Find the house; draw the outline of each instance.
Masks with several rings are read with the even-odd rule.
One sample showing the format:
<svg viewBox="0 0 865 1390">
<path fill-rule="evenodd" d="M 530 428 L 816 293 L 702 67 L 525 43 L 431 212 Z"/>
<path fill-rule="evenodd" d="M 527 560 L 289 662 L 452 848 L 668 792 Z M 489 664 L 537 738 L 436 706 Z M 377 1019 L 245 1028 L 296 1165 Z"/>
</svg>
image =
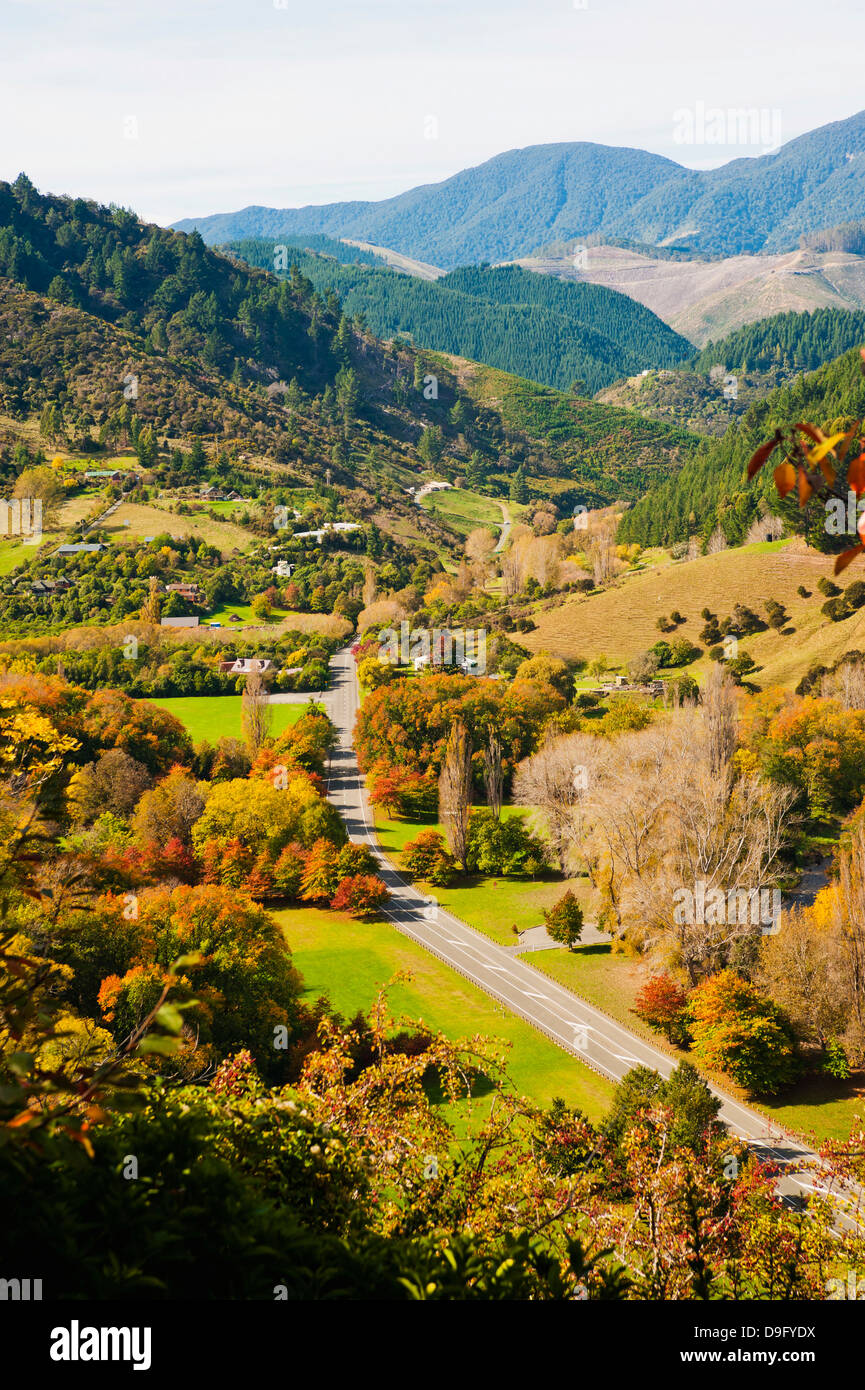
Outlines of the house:
<svg viewBox="0 0 865 1390">
<path fill-rule="evenodd" d="M 183 598 L 196 603 L 203 601 L 204 596 L 197 583 L 191 582 L 180 582 L 166 585 L 166 593 L 176 593 Z"/>
<path fill-rule="evenodd" d="M 360 523 L 342 522 L 328 523 L 323 527 L 317 530 L 301 532 L 294 532 L 293 540 L 314 538 L 316 544 L 321 544 L 325 534 L 348 532 L 362 529 Z"/>
<path fill-rule="evenodd" d="M 65 555 L 72 555 L 82 553 L 97 553 L 106 548 L 105 544 L 100 542 L 90 543 L 80 542 L 82 543 L 68 543 L 62 545 L 53 553 L 58 556 Z"/>
<path fill-rule="evenodd" d="M 85 480 L 102 481 L 122 482 L 127 476 L 122 470 L 102 469 L 96 469 L 94 470 L 86 470 L 83 475 Z"/>
<path fill-rule="evenodd" d="M 34 595 L 49 594 L 66 591 L 73 587 L 72 582 L 64 577 L 60 577 L 56 579 L 37 579 L 30 585 L 31 591 Z"/>
<path fill-rule="evenodd" d="M 223 674 L 246 675 L 257 673 L 263 673 L 269 670 L 273 664 L 270 658 L 238 658 L 233 661 L 226 661 L 220 662 L 219 669 Z"/>
<path fill-rule="evenodd" d="M 202 500 L 212 500 L 216 501 L 226 500 L 228 495 L 221 489 L 216 486 L 212 486 L 201 489 L 200 496 Z"/>
<path fill-rule="evenodd" d="M 280 560 L 275 566 L 271 568 L 271 573 L 280 578 L 289 578 L 294 570 L 295 565 L 291 564 L 284 560 Z"/>
<path fill-rule="evenodd" d="M 185 628 L 198 628 L 200 619 L 197 615 L 193 617 L 162 617 L 160 624 L 162 627 Z"/>
</svg>

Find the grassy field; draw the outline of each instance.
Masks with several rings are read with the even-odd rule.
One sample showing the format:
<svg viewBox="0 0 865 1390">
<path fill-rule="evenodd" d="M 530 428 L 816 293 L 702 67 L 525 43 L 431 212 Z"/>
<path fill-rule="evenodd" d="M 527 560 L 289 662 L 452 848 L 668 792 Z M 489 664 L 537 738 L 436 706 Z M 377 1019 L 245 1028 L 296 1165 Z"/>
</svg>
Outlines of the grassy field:
<svg viewBox="0 0 865 1390">
<path fill-rule="evenodd" d="M 568 888 L 585 896 L 585 880 L 568 881 L 551 873 L 533 880 L 481 875 L 473 875 L 448 888 L 420 885 L 442 906 L 501 945 L 514 946 L 517 940 L 513 925 L 520 931 L 543 924 L 543 910 L 552 906 Z M 442 832 L 442 826 L 434 820 L 411 821 L 400 818 L 390 819 L 376 811 L 375 822 L 379 841 L 383 849 L 398 863 L 405 843 L 426 828 Z M 505 806 L 502 813 L 504 819 L 521 813 L 525 808 Z"/>
<path fill-rule="evenodd" d="M 124 534 L 138 538 L 166 533 L 178 536 L 194 535 L 228 553 L 234 550 L 242 551 L 250 547 L 255 539 L 251 533 L 236 525 L 205 513 L 188 516 L 178 515 L 161 507 L 124 502 L 107 520 L 104 529 L 119 538 Z"/>
<path fill-rule="evenodd" d="M 421 1020 L 453 1039 L 483 1034 L 512 1044 L 507 1069 L 519 1091 L 546 1105 L 556 1095 L 583 1109 L 590 1118 L 598 1120 L 606 1113 L 612 1094 L 612 1085 L 555 1046 L 534 1029 L 500 1008 L 486 995 L 386 923 L 359 923 L 343 914 L 311 908 L 286 909 L 274 914 L 282 926 L 295 963 L 305 979 L 308 1001 L 327 993 L 332 1005 L 346 1016 L 370 1008 L 380 988 L 399 971 L 411 972 L 412 979 L 398 983 L 388 993 L 394 1015 Z"/>
<path fill-rule="evenodd" d="M 700 611 L 706 606 L 723 620 L 740 601 L 765 618 L 765 600 L 772 597 L 786 606 L 791 622 L 781 633 L 770 629 L 741 640 L 740 651 L 750 653 L 761 669 L 752 674 L 756 683 L 763 687 L 775 684 L 795 685 L 813 662 L 832 663 L 847 650 L 865 645 L 865 610 L 839 623 L 830 623 L 820 611 L 825 598 L 815 586 L 823 575 L 831 578 L 832 560 L 795 541 L 784 543 L 763 543 L 629 575 L 608 590 L 566 601 L 554 609 L 534 612 L 536 630 L 519 636 L 522 644 L 534 651 L 544 650 L 570 659 L 589 659 L 603 653 L 614 667 L 622 665 L 663 637 L 656 620 L 677 608 L 687 620 L 675 629 L 675 637 L 686 636 L 705 651 L 699 635 L 703 624 Z M 841 587 L 862 575 L 855 564 L 837 581 Z M 803 599 L 796 591 L 801 584 L 811 595 Z M 706 656 L 697 668 L 707 665 Z"/>
<path fill-rule="evenodd" d="M 27 544 L 19 540 L 0 540 L 0 577 L 6 576 L 35 556 L 39 550 L 39 546 Z M 44 535 L 43 542 L 50 536 Z"/>
<path fill-rule="evenodd" d="M 450 489 L 429 493 L 421 499 L 421 506 L 426 510 L 434 513 L 463 535 L 481 526 L 487 526 L 497 531 L 501 529 L 503 517 L 500 505 L 486 496 L 465 489 Z"/>
<path fill-rule="evenodd" d="M 611 954 L 609 945 L 580 946 L 573 952 L 562 950 L 527 953 L 524 958 L 540 971 L 610 1015 L 632 1031 L 681 1060 L 690 1056 L 686 1051 L 671 1047 L 632 1012 L 636 994 L 649 973 L 646 967 L 629 957 Z M 842 1082 L 826 1078 L 808 1079 L 786 1090 L 780 1096 L 753 1098 L 721 1074 L 711 1078 L 730 1094 L 754 1105 L 780 1125 L 816 1142 L 849 1137 L 856 1116 L 865 1116 L 865 1075 L 860 1074 Z"/>
<path fill-rule="evenodd" d="M 170 697 L 149 701 L 169 711 L 184 725 L 194 742 L 205 739 L 214 744 L 221 737 L 242 737 L 241 716 L 242 695 Z M 298 721 L 306 707 L 304 703 L 273 704 L 271 731 L 275 736 Z"/>
</svg>

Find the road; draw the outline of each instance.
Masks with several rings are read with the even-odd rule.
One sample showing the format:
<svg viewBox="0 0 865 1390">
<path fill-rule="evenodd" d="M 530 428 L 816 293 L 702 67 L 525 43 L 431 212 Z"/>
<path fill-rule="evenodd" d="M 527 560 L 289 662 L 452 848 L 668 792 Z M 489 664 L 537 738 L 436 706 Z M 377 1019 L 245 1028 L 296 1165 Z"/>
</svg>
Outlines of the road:
<svg viewBox="0 0 865 1390">
<path fill-rule="evenodd" d="M 379 871 L 392 895 L 384 914 L 399 931 L 426 949 L 572 1055 L 610 1080 L 619 1080 L 632 1068 L 641 1063 L 668 1077 L 675 1064 L 673 1059 L 446 911 L 407 882 L 378 845 L 351 738 L 359 703 L 354 658 L 347 647 L 331 658 L 331 688 L 316 697 L 324 702 L 339 735 L 328 769 L 328 798 L 344 818 L 351 840 L 368 844 L 379 865 Z M 753 1110 L 713 1087 L 722 1104 L 720 1118 L 734 1134 L 749 1142 L 759 1158 L 782 1167 L 777 1190 L 794 1204 L 808 1192 L 828 1190 L 818 1155 Z M 839 1208 L 838 1225 L 851 1225 L 843 1209 L 849 1203 L 858 1203 L 858 1194 L 842 1195 L 835 1186 L 832 1191 Z"/>
<path fill-rule="evenodd" d="M 501 534 L 495 547 L 493 553 L 500 553 L 505 549 L 512 525 L 511 513 L 507 504 L 497 499 L 502 512 L 502 516 L 503 520 Z"/>
</svg>

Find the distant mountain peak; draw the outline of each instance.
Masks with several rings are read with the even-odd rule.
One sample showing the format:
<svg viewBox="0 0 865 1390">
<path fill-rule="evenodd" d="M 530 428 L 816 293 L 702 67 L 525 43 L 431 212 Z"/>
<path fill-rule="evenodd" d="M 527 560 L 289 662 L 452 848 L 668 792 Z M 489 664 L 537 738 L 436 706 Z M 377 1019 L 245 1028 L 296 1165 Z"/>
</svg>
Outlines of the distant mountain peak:
<svg viewBox="0 0 865 1390">
<path fill-rule="evenodd" d="M 680 244 L 705 253 L 726 255 L 794 250 L 801 234 L 856 218 L 865 202 L 865 111 L 794 138 L 771 153 L 737 158 L 714 170 L 694 170 L 660 155 L 625 146 L 609 146 L 591 142 L 558 142 L 511 149 L 447 178 L 377 202 L 348 202 L 281 209 L 252 205 L 239 211 L 183 220 L 174 225 L 182 231 L 197 228 L 210 245 L 243 238 L 317 233 L 356 238 L 444 268 L 525 256 L 551 241 L 596 234 L 628 238 L 650 245 Z"/>
</svg>

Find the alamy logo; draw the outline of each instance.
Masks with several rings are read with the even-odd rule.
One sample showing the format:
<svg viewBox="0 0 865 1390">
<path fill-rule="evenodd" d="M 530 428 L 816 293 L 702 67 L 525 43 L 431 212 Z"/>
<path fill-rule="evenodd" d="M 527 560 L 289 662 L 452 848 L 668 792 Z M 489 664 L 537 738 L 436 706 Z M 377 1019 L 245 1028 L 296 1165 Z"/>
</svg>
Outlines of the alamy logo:
<svg viewBox="0 0 865 1390">
<path fill-rule="evenodd" d="M 763 934 L 772 934 L 777 931 L 781 912 L 781 894 L 779 889 L 752 888 L 707 889 L 705 881 L 696 881 L 693 890 L 686 888 L 674 889 L 674 923 L 678 925 L 743 925 L 760 926 Z"/>
<path fill-rule="evenodd" d="M 81 1326 L 77 1320 L 72 1320 L 69 1327 L 55 1327 L 51 1333 L 50 1358 L 55 1361 L 132 1361 L 134 1370 L 149 1370 L 151 1363 L 151 1350 L 152 1330 L 148 1327 L 105 1327 Z"/>
<path fill-rule="evenodd" d="M 2 1278 L 0 1282 L 0 1301 L 42 1301 L 42 1279 L 8 1279 Z"/>
<path fill-rule="evenodd" d="M 13 498 L 8 501 L 0 499 L 0 534 L 6 535 L 23 536 L 27 544 L 38 544 L 42 539 L 42 524 L 43 504 L 41 498 Z"/>
<path fill-rule="evenodd" d="M 697 101 L 693 109 L 681 108 L 674 112 L 674 141 L 679 144 L 732 146 L 739 145 L 759 146 L 768 153 L 780 147 L 782 136 L 782 112 L 776 108 L 731 108 L 707 107 L 703 101 Z"/>
<path fill-rule="evenodd" d="M 825 527 L 826 533 L 833 536 L 852 535 L 859 533 L 859 528 L 864 525 L 865 511 L 861 510 L 865 505 L 865 498 L 861 501 L 852 489 L 848 489 L 846 501 L 841 498 L 830 498 L 825 505 L 826 516 Z"/>
</svg>

